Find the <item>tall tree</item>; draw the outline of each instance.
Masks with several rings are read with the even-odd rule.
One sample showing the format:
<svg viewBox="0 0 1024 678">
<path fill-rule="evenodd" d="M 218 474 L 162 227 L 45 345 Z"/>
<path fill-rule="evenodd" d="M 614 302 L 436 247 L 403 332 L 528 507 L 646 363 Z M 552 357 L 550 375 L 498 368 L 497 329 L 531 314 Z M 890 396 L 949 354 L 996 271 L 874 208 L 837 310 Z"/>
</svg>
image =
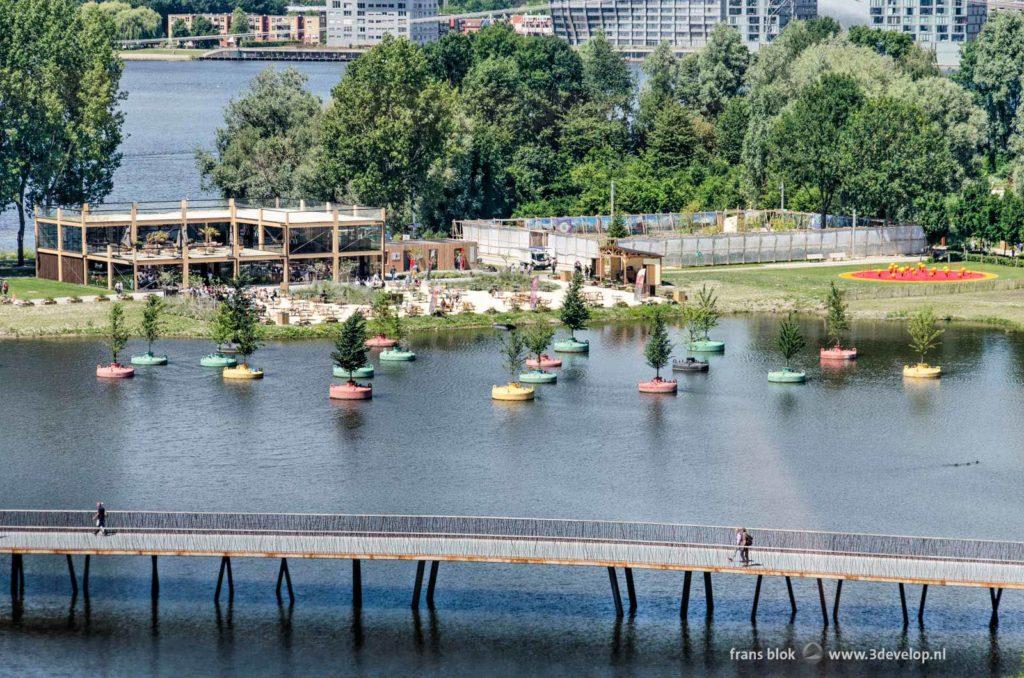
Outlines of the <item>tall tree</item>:
<svg viewBox="0 0 1024 678">
<path fill-rule="evenodd" d="M 0 191 L 0 209 L 14 203 L 18 212 L 17 250 L 19 264 L 23 264 L 26 217 L 34 206 L 70 205 L 100 200 L 112 190 L 113 173 L 122 160 L 118 148 L 122 138 L 123 113 L 118 110 L 120 78 L 123 66 L 114 48 L 116 30 L 110 17 L 101 12 L 84 12 L 71 0 L 6 0 L 0 4 Z"/>
<path fill-rule="evenodd" d="M 829 343 L 836 348 L 841 348 L 841 342 L 850 325 L 847 315 L 847 305 L 843 298 L 842 294 L 832 280 L 826 299 L 827 312 L 826 321 L 826 333 Z"/>
<path fill-rule="evenodd" d="M 681 71 L 679 89 L 685 103 L 713 119 L 722 111 L 727 100 L 739 92 L 744 83 L 744 78 L 751 60 L 751 55 L 737 30 L 725 23 L 720 23 L 713 29 L 706 45 L 690 61 L 693 69 Z"/>
<path fill-rule="evenodd" d="M 948 191 L 954 175 L 952 158 L 940 129 L 929 121 L 921 110 L 913 104 L 887 97 L 882 97 L 869 101 L 852 115 L 843 136 L 844 157 L 847 163 L 844 190 L 847 202 L 861 213 L 889 220 L 910 215 L 916 200 L 929 194 Z"/>
<path fill-rule="evenodd" d="M 335 339 L 334 350 L 331 355 L 334 364 L 348 374 L 348 384 L 353 385 L 355 381 L 352 375 L 354 371 L 366 365 L 367 360 L 366 335 L 366 326 L 364 318 L 361 312 L 357 310 L 350 315 L 342 325 Z"/>
<path fill-rule="evenodd" d="M 580 49 L 580 55 L 582 62 L 584 84 L 591 99 L 615 108 L 626 109 L 632 97 L 633 89 L 633 82 L 623 55 L 613 47 L 603 31 L 598 30 Z"/>
<path fill-rule="evenodd" d="M 643 61 L 641 68 L 647 79 L 641 86 L 634 128 L 638 139 L 638 145 L 643 146 L 644 137 L 653 125 L 654 119 L 665 103 L 676 98 L 676 86 L 679 75 L 679 62 L 675 55 L 669 42 L 663 40 Z"/>
<path fill-rule="evenodd" d="M 248 15 L 242 7 L 238 6 L 231 12 L 230 34 L 235 36 L 242 35 L 249 33 L 249 22 Z"/>
<path fill-rule="evenodd" d="M 315 141 L 315 130 L 322 108 L 320 100 L 306 89 L 306 77 L 293 67 L 280 70 L 268 67 L 255 77 L 241 96 L 230 101 L 225 112 L 225 126 L 216 131 L 213 152 L 202 150 L 196 152 L 197 163 L 205 188 L 215 188 L 225 197 L 261 199 L 299 196 L 312 173 L 310 157 Z"/>
<path fill-rule="evenodd" d="M 790 369 L 790 363 L 793 358 L 807 345 L 795 316 L 792 312 L 779 324 L 779 332 L 776 339 L 776 346 L 783 356 L 786 363 L 786 370 Z"/>
<path fill-rule="evenodd" d="M 577 271 L 573 276 L 562 303 L 559 314 L 562 322 L 570 331 L 570 339 L 575 341 L 575 331 L 585 328 L 590 317 L 590 311 L 585 302 L 582 295 L 583 275 Z"/>
<path fill-rule="evenodd" d="M 399 227 L 410 223 L 416 216 L 420 196 L 433 164 L 449 144 L 454 122 L 453 97 L 448 86 L 435 80 L 421 50 L 406 39 L 386 36 L 382 42 L 365 53 L 349 66 L 343 79 L 333 90 L 332 99 L 323 119 L 321 152 L 317 154 L 316 186 L 321 198 L 345 199 L 384 207 L 392 226 Z"/>
<path fill-rule="evenodd" d="M 1021 103 L 1024 90 L 1024 15 L 1020 12 L 998 12 L 989 18 L 977 39 L 964 45 L 960 70 L 954 77 L 975 95 L 978 102 L 987 113 L 989 121 L 989 163 L 994 167 L 998 159 L 1004 156 L 1013 123 Z"/>
<path fill-rule="evenodd" d="M 818 193 L 822 226 L 826 224 L 826 217 L 849 172 L 848 148 L 842 143 L 849 118 L 860 107 L 863 99 L 857 82 L 849 76 L 826 74 L 818 83 L 805 88 L 791 106 L 783 111 L 774 124 L 770 138 L 770 147 L 773 166 L 781 177 L 787 181 L 792 189 L 802 186 L 813 187 Z"/>
<path fill-rule="evenodd" d="M 109 315 L 108 345 L 112 356 L 112 364 L 117 365 L 120 353 L 126 346 L 129 336 L 129 332 L 124 320 L 124 310 L 122 304 L 119 302 L 112 304 Z"/>
<path fill-rule="evenodd" d="M 666 366 L 671 356 L 673 345 L 669 338 L 664 315 L 660 306 L 655 308 L 650 335 L 644 349 L 644 354 L 647 364 L 656 371 L 656 380 L 660 380 L 660 370 Z"/>
<path fill-rule="evenodd" d="M 665 103 L 655 117 L 653 126 L 647 138 L 647 150 L 649 161 L 656 170 L 671 172 L 687 167 L 702 148 L 694 126 L 692 113 L 677 102 L 670 101 Z"/>
<path fill-rule="evenodd" d="M 165 306 L 163 299 L 155 294 L 151 294 L 146 298 L 146 302 L 143 309 L 142 320 L 140 327 L 143 337 L 147 342 L 147 355 L 152 356 L 153 345 L 160 337 L 163 327 L 163 323 L 162 316 Z"/>
</svg>

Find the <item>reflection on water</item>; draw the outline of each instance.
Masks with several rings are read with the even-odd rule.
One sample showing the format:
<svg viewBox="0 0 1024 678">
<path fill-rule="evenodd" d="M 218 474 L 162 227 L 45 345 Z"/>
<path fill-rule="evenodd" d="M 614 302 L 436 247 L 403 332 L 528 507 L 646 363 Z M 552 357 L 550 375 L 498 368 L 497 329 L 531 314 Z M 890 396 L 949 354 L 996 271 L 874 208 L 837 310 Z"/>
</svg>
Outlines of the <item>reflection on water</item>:
<svg viewBox="0 0 1024 678">
<path fill-rule="evenodd" d="M 97 381 L 92 371 L 106 350 L 94 340 L 0 342 L 0 490 L 4 507 L 86 508 L 102 498 L 110 508 L 483 514 L 650 520 L 1016 539 L 1022 492 L 1021 339 L 1011 334 L 950 327 L 934 360 L 946 373 L 938 382 L 904 383 L 900 368 L 912 358 L 901 325 L 868 322 L 854 327 L 861 359 L 841 369 L 817 363 L 820 322 L 808 322 L 807 385 L 769 385 L 765 375 L 782 361 L 771 349 L 775 318 L 727 319 L 715 334 L 728 343 L 726 355 L 712 355 L 710 373 L 681 375 L 678 397 L 640 397 L 635 383 L 651 374 L 642 357 L 643 327 L 620 325 L 591 330 L 592 354 L 568 357 L 557 384 L 540 388 L 535 403 L 492 403 L 488 389 L 504 377 L 494 331 L 414 336 L 415 364 L 378 366 L 373 402 L 331 402 L 328 342 L 272 343 L 256 355 L 267 376 L 261 383 L 229 384 L 197 363 L 210 348 L 205 342 L 161 341 L 172 362 L 122 383 Z M 365 562 L 363 612 L 352 614 L 349 564 L 331 561 L 290 562 L 297 603 L 278 608 L 274 594 L 277 561 L 236 560 L 233 603 L 212 605 L 217 559 L 162 558 L 159 606 L 150 605 L 149 564 L 142 558 L 93 558 L 90 599 L 71 602 L 65 561 L 52 556 L 26 556 L 27 597 L 23 610 L 0 598 L 0 646 L 5 672 L 134 674 L 168 672 L 267 674 L 322 672 L 327 665 L 344 673 L 573 673 L 786 672 L 786 666 L 730 661 L 730 649 L 802 648 L 812 640 L 827 648 L 948 648 L 947 662 L 922 669 L 913 662 L 840 666 L 826 659 L 811 669 L 873 674 L 911 669 L 960 674 L 1016 672 L 1024 644 L 1020 596 L 1007 590 L 996 630 L 990 630 L 987 591 L 930 588 L 925 627 L 903 630 L 896 586 L 846 582 L 838 624 L 822 630 L 815 582 L 793 581 L 799 610 L 792 623 L 783 579 L 765 578 L 755 627 L 749 622 L 754 580 L 740 576 L 715 576 L 713 624 L 705 625 L 702 589 L 695 578 L 688 625 L 678 621 L 681 574 L 636 571 L 639 611 L 617 623 L 603 569 L 443 563 L 435 612 L 409 610 L 414 567 L 410 563 Z M 7 591 L 9 568 L 0 562 L 0 591 Z M 919 589 L 908 586 L 908 604 L 916 605 Z"/>
</svg>

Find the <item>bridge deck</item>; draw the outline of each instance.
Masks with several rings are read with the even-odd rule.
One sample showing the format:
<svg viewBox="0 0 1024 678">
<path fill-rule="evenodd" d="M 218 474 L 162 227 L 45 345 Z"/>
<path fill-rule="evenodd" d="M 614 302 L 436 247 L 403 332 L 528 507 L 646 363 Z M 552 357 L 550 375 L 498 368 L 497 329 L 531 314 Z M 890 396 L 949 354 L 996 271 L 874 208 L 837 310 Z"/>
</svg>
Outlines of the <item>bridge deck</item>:
<svg viewBox="0 0 1024 678">
<path fill-rule="evenodd" d="M 1024 588 L 1024 543 L 765 529 L 752 529 L 751 565 L 745 568 L 728 560 L 734 549 L 732 528 L 672 524 L 507 518 L 300 514 L 108 512 L 108 536 L 95 535 L 88 511 L 0 511 L 0 553 L 207 556 L 423 560 L 577 565 L 701 571 L 1002 588 Z"/>
</svg>

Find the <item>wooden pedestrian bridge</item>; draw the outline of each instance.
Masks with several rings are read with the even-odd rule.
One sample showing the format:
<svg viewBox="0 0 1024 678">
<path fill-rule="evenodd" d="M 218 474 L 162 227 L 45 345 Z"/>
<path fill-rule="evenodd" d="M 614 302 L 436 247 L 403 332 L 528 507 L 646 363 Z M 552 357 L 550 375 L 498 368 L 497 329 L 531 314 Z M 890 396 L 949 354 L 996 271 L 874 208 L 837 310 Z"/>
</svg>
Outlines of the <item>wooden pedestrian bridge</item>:
<svg viewBox="0 0 1024 678">
<path fill-rule="evenodd" d="M 1024 542 L 1015 542 L 751 528 L 750 565 L 729 559 L 735 552 L 734 528 L 658 523 L 489 517 L 108 511 L 105 535 L 96 534 L 91 511 L 0 510 L 0 553 L 11 554 L 11 595 L 16 602 L 24 599 L 25 555 L 53 554 L 66 556 L 74 594 L 79 590 L 72 556 L 86 556 L 82 585 L 87 596 L 90 556 L 151 556 L 153 596 L 159 591 L 157 560 L 159 556 L 218 557 L 221 563 L 214 598 L 219 600 L 227 574 L 227 594 L 233 595 L 232 558 L 281 558 L 276 591 L 280 599 L 283 581 L 290 599 L 295 600 L 286 559 L 351 559 L 353 567 L 353 604 L 361 605 L 361 560 L 408 560 L 417 562 L 412 605 L 418 609 L 426 562 L 431 562 L 426 601 L 433 606 L 439 561 L 606 567 L 617 613 L 623 614 L 617 570 L 624 569 L 630 611 L 637 610 L 633 568 L 684 572 L 680 612 L 686 618 L 693 572 L 702 573 L 707 613 L 713 612 L 712 573 L 726 573 L 756 576 L 751 617 L 755 619 L 763 576 L 785 577 L 793 613 L 797 612 L 791 577 L 816 579 L 823 623 L 830 622 L 822 580 L 836 580 L 832 617 L 837 618 L 843 581 L 898 583 L 904 622 L 908 620 L 905 584 L 921 586 L 918 619 L 922 621 L 928 585 L 988 588 L 994 623 L 1003 589 L 1024 589 Z"/>
</svg>

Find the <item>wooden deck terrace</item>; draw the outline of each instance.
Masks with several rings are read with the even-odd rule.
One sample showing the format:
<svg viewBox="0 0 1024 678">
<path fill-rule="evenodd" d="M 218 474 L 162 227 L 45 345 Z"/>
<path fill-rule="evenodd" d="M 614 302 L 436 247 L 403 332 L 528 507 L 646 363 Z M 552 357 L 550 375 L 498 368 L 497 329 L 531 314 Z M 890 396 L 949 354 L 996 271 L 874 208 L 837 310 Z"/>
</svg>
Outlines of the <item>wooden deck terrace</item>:
<svg viewBox="0 0 1024 678">
<path fill-rule="evenodd" d="M 735 551 L 733 528 L 658 523 L 487 517 L 108 511 L 107 535 L 97 534 L 89 511 L 46 511 L 0 510 L 0 553 L 12 553 L 11 597 L 24 596 L 24 555 L 51 554 L 67 556 L 74 591 L 78 592 L 71 556 L 86 555 L 86 591 L 89 556 L 147 555 L 153 558 L 154 591 L 158 589 L 156 563 L 157 556 L 220 557 L 221 566 L 216 595 L 218 599 L 226 570 L 232 592 L 230 558 L 281 558 L 278 595 L 284 578 L 293 597 L 287 558 L 353 560 L 354 586 L 359 587 L 359 561 L 381 559 L 418 561 L 413 604 L 418 607 L 425 563 L 431 561 L 428 602 L 432 603 L 439 561 L 607 567 L 617 612 L 622 613 L 616 569 L 625 569 L 630 608 L 637 607 L 632 569 L 670 570 L 684 572 L 681 614 L 686 617 L 693 571 L 702 573 L 709 612 L 713 608 L 712 573 L 744 574 L 757 577 L 752 618 L 755 614 L 763 576 L 785 577 L 794 613 L 796 608 L 790 578 L 816 578 L 824 623 L 829 623 L 822 579 L 837 579 L 833 618 L 837 617 L 842 584 L 845 580 L 898 583 L 905 621 L 907 617 L 905 584 L 922 585 L 919 619 L 923 616 L 928 585 L 989 588 L 994 620 L 1003 589 L 1024 589 L 1024 543 L 978 540 L 751 528 L 750 564 L 744 567 Z M 352 597 L 361 601 L 361 590 Z"/>
</svg>

